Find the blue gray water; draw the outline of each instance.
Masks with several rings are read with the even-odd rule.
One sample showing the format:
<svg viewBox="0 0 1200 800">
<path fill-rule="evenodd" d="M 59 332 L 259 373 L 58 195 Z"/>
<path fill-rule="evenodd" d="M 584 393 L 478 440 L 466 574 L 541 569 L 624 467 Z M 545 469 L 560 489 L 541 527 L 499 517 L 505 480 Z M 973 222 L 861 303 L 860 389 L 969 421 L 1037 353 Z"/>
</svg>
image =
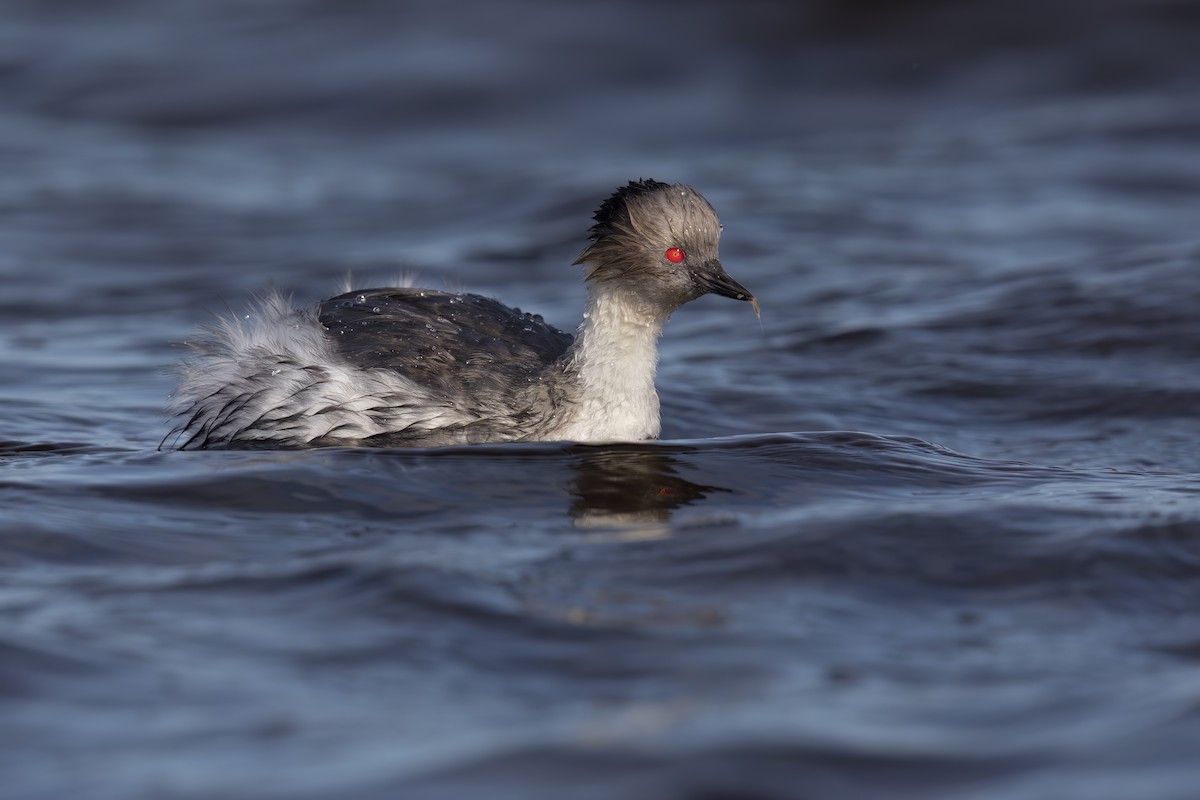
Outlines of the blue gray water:
<svg viewBox="0 0 1200 800">
<path fill-rule="evenodd" d="M 1200 94 L 1195 8 L 1182 2 L 848 3 L 426 3 L 119 0 L 102 3 L 5 2 L 0 37 L 0 789 L 4 798 L 875 798 L 1195 798 L 1200 781 Z M 677 313 L 662 343 L 663 442 L 621 446 L 523 445 L 411 451 L 160 452 L 171 366 L 192 330 L 273 282 L 306 303 L 333 294 L 346 274 L 374 286 L 414 270 L 431 287 L 476 290 L 573 329 L 583 300 L 575 259 L 593 207 L 617 185 L 638 176 L 694 184 L 723 215 L 725 266 L 762 299 L 761 326 L 746 305 L 708 297 Z"/>
</svg>

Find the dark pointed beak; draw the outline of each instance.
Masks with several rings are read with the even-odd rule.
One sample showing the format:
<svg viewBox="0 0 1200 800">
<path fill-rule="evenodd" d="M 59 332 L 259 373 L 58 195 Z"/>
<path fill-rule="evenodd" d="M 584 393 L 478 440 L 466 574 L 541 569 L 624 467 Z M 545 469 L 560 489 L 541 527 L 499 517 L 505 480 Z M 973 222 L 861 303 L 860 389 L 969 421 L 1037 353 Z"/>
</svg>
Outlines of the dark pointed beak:
<svg viewBox="0 0 1200 800">
<path fill-rule="evenodd" d="M 748 290 L 727 274 L 718 260 L 705 265 L 705 269 L 696 274 L 697 282 L 705 291 L 734 299 L 753 302 L 755 298 Z"/>
</svg>

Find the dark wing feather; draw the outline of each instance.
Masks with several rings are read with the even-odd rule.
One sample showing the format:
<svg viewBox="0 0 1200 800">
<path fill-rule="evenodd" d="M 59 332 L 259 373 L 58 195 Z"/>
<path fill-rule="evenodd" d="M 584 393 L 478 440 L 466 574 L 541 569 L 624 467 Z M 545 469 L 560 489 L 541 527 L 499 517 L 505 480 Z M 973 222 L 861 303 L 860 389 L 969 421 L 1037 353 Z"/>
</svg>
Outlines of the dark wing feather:
<svg viewBox="0 0 1200 800">
<path fill-rule="evenodd" d="M 355 367 L 393 370 L 418 383 L 464 401 L 484 402 L 529 385 L 570 347 L 573 337 L 546 324 L 539 316 L 527 314 L 484 296 L 402 288 L 389 288 L 354 291 L 328 299 L 319 305 L 319 319 L 339 354 Z"/>
</svg>

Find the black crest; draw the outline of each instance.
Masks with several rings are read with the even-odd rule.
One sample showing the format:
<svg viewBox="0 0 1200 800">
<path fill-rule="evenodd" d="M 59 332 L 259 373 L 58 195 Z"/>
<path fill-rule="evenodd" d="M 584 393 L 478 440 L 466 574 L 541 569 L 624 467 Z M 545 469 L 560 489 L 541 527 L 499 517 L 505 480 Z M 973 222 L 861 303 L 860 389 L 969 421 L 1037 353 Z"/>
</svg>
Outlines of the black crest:
<svg viewBox="0 0 1200 800">
<path fill-rule="evenodd" d="M 631 198 L 639 197 L 669 188 L 668 184 L 650 179 L 643 179 L 636 181 L 630 181 L 627 186 L 620 187 L 600 205 L 593 217 L 595 224 L 589 228 L 589 237 L 595 241 L 613 232 L 616 227 L 628 228 L 630 221 L 628 202 Z"/>
</svg>

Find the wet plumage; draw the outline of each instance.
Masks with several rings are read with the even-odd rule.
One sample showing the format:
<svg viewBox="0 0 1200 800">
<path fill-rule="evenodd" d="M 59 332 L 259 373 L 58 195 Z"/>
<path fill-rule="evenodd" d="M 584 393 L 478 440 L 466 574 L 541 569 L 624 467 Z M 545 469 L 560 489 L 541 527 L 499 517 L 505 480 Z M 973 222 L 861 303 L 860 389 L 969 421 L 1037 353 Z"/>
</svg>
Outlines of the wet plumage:
<svg viewBox="0 0 1200 800">
<path fill-rule="evenodd" d="M 752 302 L 751 294 L 725 274 L 716 253 L 721 227 L 713 208 L 691 187 L 639 180 L 617 190 L 597 211 L 588 246 L 576 262 L 585 267 L 589 293 L 584 318 L 575 337 L 552 328 L 540 318 L 482 296 L 403 287 L 354 291 L 296 310 L 278 292 L 266 296 L 253 314 L 222 320 L 194 342 L 171 406 L 177 418 L 172 444 L 181 448 L 400 445 L 428 446 L 484 442 L 546 440 L 606 441 L 656 438 L 661 427 L 655 383 L 658 335 L 674 310 L 709 291 Z"/>
</svg>

